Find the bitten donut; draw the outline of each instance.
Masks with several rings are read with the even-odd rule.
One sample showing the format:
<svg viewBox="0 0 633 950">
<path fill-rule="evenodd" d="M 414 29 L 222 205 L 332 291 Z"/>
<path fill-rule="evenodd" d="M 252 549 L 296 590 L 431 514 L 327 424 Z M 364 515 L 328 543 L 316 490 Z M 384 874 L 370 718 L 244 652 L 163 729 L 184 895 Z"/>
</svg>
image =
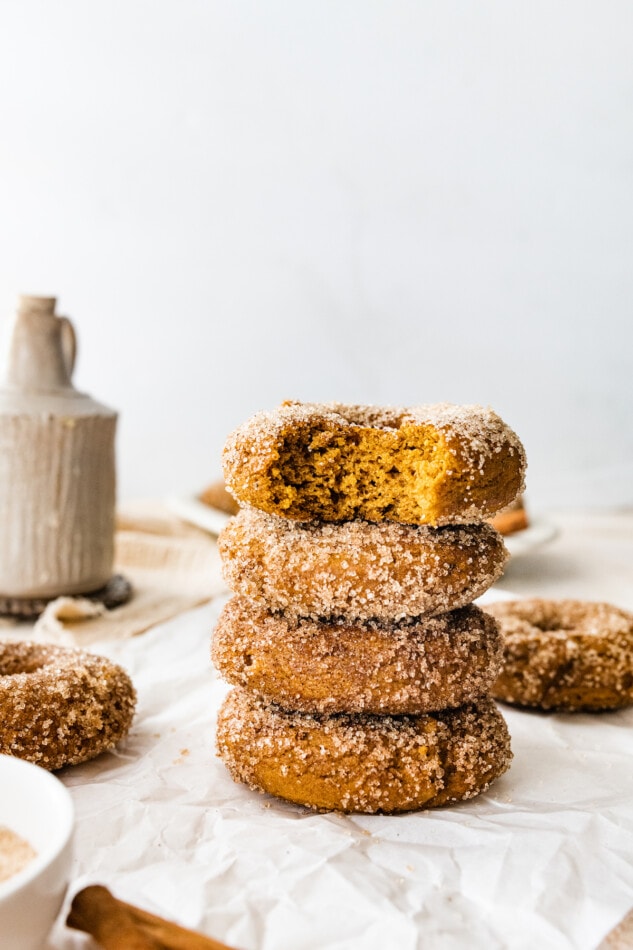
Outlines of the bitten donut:
<svg viewBox="0 0 633 950">
<path fill-rule="evenodd" d="M 503 667 L 493 689 L 493 695 L 504 702 L 547 710 L 592 711 L 615 709 L 633 704 L 633 614 L 608 604 L 573 600 L 532 599 L 488 604 L 484 607 L 498 622 L 505 641 Z"/>
<path fill-rule="evenodd" d="M 234 779 L 258 790 L 317 810 L 368 813 L 391 813 L 434 807 L 474 797 L 507 769 L 512 755 L 506 723 L 489 697 L 457 709 L 420 716 L 386 716 L 352 715 L 319 716 L 283 711 L 277 706 L 268 704 L 241 689 L 231 690 L 219 713 L 217 740 L 219 753 Z"/>
<path fill-rule="evenodd" d="M 315 619 L 336 616 L 360 620 L 375 619 L 394 621 L 409 616 L 440 613 L 468 604 L 485 592 L 502 574 L 508 555 L 501 536 L 489 524 L 437 527 L 356 521 L 335 524 L 324 522 L 300 523 L 246 507 L 226 527 L 218 540 L 224 576 L 229 588 L 274 610 Z"/>
<path fill-rule="evenodd" d="M 232 598 L 224 607 L 214 631 L 212 653 L 214 664 L 225 679 L 285 708 L 305 712 L 365 712 L 381 714 L 414 714 L 462 705 L 488 692 L 501 667 L 501 640 L 495 620 L 478 607 L 470 606 L 434 617 L 413 619 L 387 625 L 371 621 L 315 621 L 272 613 L 240 596 Z"/>
<path fill-rule="evenodd" d="M 493 411 L 480 406 L 428 405 L 408 409 L 330 404 L 306 404 L 290 402 L 271 412 L 259 412 L 229 436 L 223 456 L 226 485 L 239 503 L 248 503 L 266 512 L 301 521 L 319 520 L 336 522 L 357 519 L 435 525 L 481 521 L 492 516 L 512 502 L 523 487 L 526 455 L 517 436 Z"/>
<path fill-rule="evenodd" d="M 22 758 L 51 770 L 86 761 L 113 747 L 128 732 L 134 713 L 136 698 L 134 687 L 125 671 L 105 658 L 74 649 L 33 642 L 2 642 L 0 646 L 0 753 Z"/>
</svg>

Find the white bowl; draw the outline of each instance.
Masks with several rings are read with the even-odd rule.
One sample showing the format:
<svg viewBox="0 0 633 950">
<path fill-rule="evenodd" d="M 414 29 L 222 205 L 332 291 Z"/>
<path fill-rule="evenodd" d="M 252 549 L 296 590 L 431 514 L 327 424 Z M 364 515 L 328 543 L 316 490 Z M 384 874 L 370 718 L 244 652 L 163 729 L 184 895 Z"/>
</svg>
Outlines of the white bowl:
<svg viewBox="0 0 633 950">
<path fill-rule="evenodd" d="M 71 843 L 74 820 L 74 811 L 71 796 L 59 780 L 40 767 L 10 756 L 0 755 L 0 826 L 6 826 L 28 842 L 37 854 L 23 870 L 0 883 L 0 947 L 12 950 L 40 950 L 60 910 L 69 880 L 71 863 Z"/>
</svg>

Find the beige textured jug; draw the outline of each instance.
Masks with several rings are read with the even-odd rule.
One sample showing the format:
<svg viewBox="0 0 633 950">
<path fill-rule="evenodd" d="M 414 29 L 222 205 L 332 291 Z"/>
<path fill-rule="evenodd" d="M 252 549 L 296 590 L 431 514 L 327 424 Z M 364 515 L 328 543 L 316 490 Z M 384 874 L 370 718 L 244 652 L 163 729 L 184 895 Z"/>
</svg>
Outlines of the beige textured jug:
<svg viewBox="0 0 633 950">
<path fill-rule="evenodd" d="M 116 413 L 76 390 L 71 381 L 75 352 L 75 335 L 69 319 L 55 315 L 55 298 L 23 296 L 9 331 L 0 378 L 0 596 L 29 599 L 92 591 L 102 587 L 112 575 L 114 530 Z"/>
</svg>

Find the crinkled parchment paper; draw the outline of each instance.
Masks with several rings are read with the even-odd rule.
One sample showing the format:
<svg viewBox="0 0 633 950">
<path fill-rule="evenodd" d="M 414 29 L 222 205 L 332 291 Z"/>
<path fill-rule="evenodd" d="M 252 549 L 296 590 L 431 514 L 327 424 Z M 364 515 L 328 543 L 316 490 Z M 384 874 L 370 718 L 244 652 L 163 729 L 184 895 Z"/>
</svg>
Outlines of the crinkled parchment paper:
<svg viewBox="0 0 633 950">
<path fill-rule="evenodd" d="M 245 950 L 414 950 L 495 950 L 499 948 L 592 950 L 633 904 L 633 710 L 603 715 L 550 715 L 504 710 L 512 734 L 515 757 L 511 770 L 480 798 L 456 807 L 395 817 L 352 817 L 322 815 L 254 793 L 233 783 L 213 751 L 216 710 L 226 689 L 210 668 L 210 634 L 220 601 L 189 612 L 132 640 L 90 645 L 127 667 L 139 691 L 139 710 L 131 734 L 115 753 L 59 774 L 73 796 L 77 813 L 74 873 L 70 894 L 90 882 L 106 883 L 118 896 Z M 77 950 L 95 945 L 64 927 L 62 914 L 51 935 L 47 950 Z"/>
</svg>

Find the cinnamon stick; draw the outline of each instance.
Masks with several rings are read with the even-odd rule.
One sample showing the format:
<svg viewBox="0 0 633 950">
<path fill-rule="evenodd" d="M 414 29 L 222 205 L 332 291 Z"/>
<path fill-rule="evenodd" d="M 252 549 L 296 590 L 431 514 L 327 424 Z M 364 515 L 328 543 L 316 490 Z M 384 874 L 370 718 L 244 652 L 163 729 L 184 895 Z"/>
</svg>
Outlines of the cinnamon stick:
<svg viewBox="0 0 633 950">
<path fill-rule="evenodd" d="M 94 885 L 79 891 L 74 897 L 69 915 L 66 922 L 69 927 L 88 933 L 106 950 L 163 950 L 162 945 L 149 935 L 134 921 L 126 908 L 121 907 L 109 891 L 104 886 Z"/>
<path fill-rule="evenodd" d="M 160 939 L 169 950 L 234 950 L 231 947 L 214 939 L 182 927 L 172 922 L 168 922 L 163 919 L 137 907 L 118 901 L 119 905 L 128 910 L 133 918 L 143 929 L 147 933 L 155 938 Z M 165 935 L 165 926 L 169 929 L 168 939 Z"/>
<path fill-rule="evenodd" d="M 226 945 L 117 899 L 103 886 L 93 885 L 78 892 L 73 900 L 70 913 L 66 921 L 68 926 L 89 933 L 106 950 L 233 950 Z"/>
</svg>

